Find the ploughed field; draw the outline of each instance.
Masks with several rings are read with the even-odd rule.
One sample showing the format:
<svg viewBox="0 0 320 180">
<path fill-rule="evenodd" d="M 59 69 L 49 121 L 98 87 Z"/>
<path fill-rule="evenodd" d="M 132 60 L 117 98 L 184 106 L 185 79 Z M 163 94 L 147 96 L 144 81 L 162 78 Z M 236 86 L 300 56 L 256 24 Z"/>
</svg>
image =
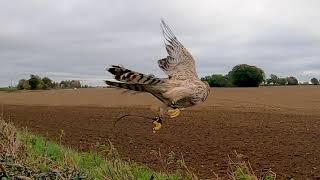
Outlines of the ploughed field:
<svg viewBox="0 0 320 180">
<path fill-rule="evenodd" d="M 232 155 L 235 151 L 251 163 L 253 169 L 262 172 L 270 169 L 277 174 L 277 177 L 294 177 L 299 179 L 320 177 L 320 86 L 297 86 L 293 87 L 228 88 L 213 88 L 206 103 L 184 110 L 179 117 L 165 120 L 162 128 L 159 133 L 153 134 L 152 129 L 153 125 L 151 120 L 134 117 L 129 117 L 121 121 L 114 127 L 113 122 L 118 118 L 126 114 L 141 115 L 153 117 L 155 113 L 151 110 L 161 104 L 149 94 L 132 94 L 110 88 L 98 89 L 31 91 L 12 93 L 0 93 L 0 104 L 2 104 L 3 116 L 13 122 L 19 127 L 26 127 L 30 130 L 56 140 L 63 129 L 65 134 L 63 138 L 63 143 L 84 151 L 94 148 L 96 142 L 105 143 L 110 140 L 124 159 L 130 159 L 156 169 L 163 169 L 163 163 L 154 155 L 154 151 L 161 151 L 163 157 L 173 151 L 178 159 L 182 154 L 188 167 L 200 177 L 207 178 L 226 175 L 228 167 L 228 155 Z"/>
</svg>

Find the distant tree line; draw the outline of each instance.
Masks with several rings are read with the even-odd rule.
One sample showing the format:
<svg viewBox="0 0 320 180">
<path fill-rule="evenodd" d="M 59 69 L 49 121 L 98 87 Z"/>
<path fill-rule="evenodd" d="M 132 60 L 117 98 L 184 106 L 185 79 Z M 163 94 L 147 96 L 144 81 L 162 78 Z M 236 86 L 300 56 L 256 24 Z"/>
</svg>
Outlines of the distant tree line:
<svg viewBox="0 0 320 180">
<path fill-rule="evenodd" d="M 266 79 L 265 83 L 267 84 L 265 85 L 299 85 L 297 84 L 305 85 L 309 85 L 310 83 L 308 82 L 301 82 L 299 83 L 297 78 L 296 78 L 292 76 L 286 77 L 287 78 L 281 77 L 276 76 L 278 75 L 272 74 L 271 73 L 270 78 Z M 317 78 L 312 78 L 310 81 L 313 86 L 314 85 L 319 85 L 319 80 Z"/>
<path fill-rule="evenodd" d="M 45 77 L 41 78 L 40 76 L 31 74 L 29 79 L 20 79 L 18 83 L 17 88 L 19 90 L 42 90 L 55 89 L 80 88 L 86 88 L 90 87 L 86 85 L 82 86 L 80 81 L 78 80 L 65 80 L 60 82 L 55 82 L 50 79 L 51 78 Z"/>
<path fill-rule="evenodd" d="M 283 77 L 279 77 L 276 75 L 272 74 L 271 73 L 270 78 L 266 79 L 266 84 L 269 85 L 298 85 L 299 83 L 296 77 L 290 76 L 285 78 Z"/>
<path fill-rule="evenodd" d="M 292 76 L 286 77 L 279 77 L 276 75 L 272 74 L 269 76 L 271 77 L 266 79 L 264 71 L 258 67 L 245 64 L 239 64 L 241 65 L 236 65 L 229 73 L 225 75 L 219 74 L 214 74 L 210 76 L 206 76 L 200 80 L 204 81 L 207 81 L 210 86 L 213 87 L 257 87 L 261 85 L 266 85 L 264 86 L 273 85 L 298 85 L 299 83 L 298 79 L 297 78 Z M 319 80 L 315 78 L 310 79 L 312 85 L 319 85 Z M 305 82 L 301 84 L 309 84 L 309 82 Z"/>
<path fill-rule="evenodd" d="M 200 79 L 207 82 L 212 87 L 257 87 L 263 82 L 265 78 L 265 74 L 263 70 L 255 66 L 253 66 L 245 64 L 239 64 L 241 65 L 236 65 L 227 75 L 215 74 Z"/>
</svg>

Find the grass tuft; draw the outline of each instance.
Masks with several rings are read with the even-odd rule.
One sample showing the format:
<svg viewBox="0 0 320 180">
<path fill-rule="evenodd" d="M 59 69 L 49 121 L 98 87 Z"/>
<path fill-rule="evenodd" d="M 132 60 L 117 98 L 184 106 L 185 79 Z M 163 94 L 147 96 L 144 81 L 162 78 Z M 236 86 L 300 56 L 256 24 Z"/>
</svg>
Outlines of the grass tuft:
<svg viewBox="0 0 320 180">
<path fill-rule="evenodd" d="M 228 157 L 229 161 L 229 172 L 228 170 L 229 179 L 236 180 L 275 180 L 276 178 L 276 174 L 270 170 L 269 170 L 261 175 L 260 177 L 257 176 L 253 170 L 250 163 L 244 160 L 243 161 L 243 156 L 242 154 L 238 154 L 235 150 L 234 154 L 234 158 Z"/>
<path fill-rule="evenodd" d="M 193 173 L 192 173 L 186 165 L 182 155 L 180 160 L 174 152 L 170 152 L 167 156 L 163 156 L 160 151 L 155 151 L 150 154 L 157 158 L 162 167 L 162 172 L 156 172 L 145 166 L 130 162 L 121 160 L 118 153 L 110 141 L 108 144 L 96 144 L 97 151 L 93 152 L 79 152 L 63 146 L 60 144 L 65 133 L 61 131 L 58 144 L 47 140 L 43 137 L 31 133 L 25 129 L 19 131 L 10 123 L 4 121 L 0 115 L 0 177 L 7 177 L 7 179 L 75 179 L 128 179 L 143 179 L 141 180 L 157 179 L 161 180 L 200 179 Z M 242 160 L 243 156 L 235 152 L 235 158 L 229 158 L 229 167 L 228 178 L 234 180 L 274 180 L 277 175 L 270 170 L 263 174 L 258 178 L 252 169 L 250 163 Z M 169 171 L 174 165 L 177 171 L 173 173 Z M 215 179 L 221 179 L 216 175 Z"/>
<path fill-rule="evenodd" d="M 186 174 L 177 173 L 173 174 L 156 172 L 144 166 L 129 162 L 124 161 L 120 159 L 118 153 L 110 142 L 106 145 L 97 145 L 98 151 L 96 152 L 78 152 L 47 140 L 43 137 L 32 134 L 26 130 L 20 131 L 18 132 L 13 125 L 2 120 L 0 120 L 0 153 L 0 173 L 1 173 L 10 178 L 18 177 L 18 176 L 34 178 L 65 179 L 149 179 L 152 177 L 155 179 L 192 179 Z M 4 170 L 1 171 L 2 166 Z"/>
</svg>

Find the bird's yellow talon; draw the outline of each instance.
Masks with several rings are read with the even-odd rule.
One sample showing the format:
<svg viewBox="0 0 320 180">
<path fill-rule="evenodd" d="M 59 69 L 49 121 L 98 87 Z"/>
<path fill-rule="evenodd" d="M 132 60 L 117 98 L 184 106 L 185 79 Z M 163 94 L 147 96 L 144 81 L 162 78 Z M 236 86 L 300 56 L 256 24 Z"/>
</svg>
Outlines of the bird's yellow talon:
<svg viewBox="0 0 320 180">
<path fill-rule="evenodd" d="M 162 126 L 162 124 L 156 121 L 155 121 L 152 123 L 156 125 L 155 126 L 153 129 L 154 134 L 155 132 L 160 130 Z"/>
<path fill-rule="evenodd" d="M 178 109 L 169 109 L 168 111 L 170 118 L 174 118 L 178 116 L 179 116 L 180 112 L 180 109 L 176 108 Z"/>
</svg>

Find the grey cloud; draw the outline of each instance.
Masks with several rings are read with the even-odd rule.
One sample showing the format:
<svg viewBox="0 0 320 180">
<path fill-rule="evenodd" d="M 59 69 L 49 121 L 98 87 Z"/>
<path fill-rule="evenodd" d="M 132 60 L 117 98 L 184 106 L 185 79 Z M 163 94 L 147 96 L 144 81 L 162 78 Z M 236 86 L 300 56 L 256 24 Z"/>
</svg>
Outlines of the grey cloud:
<svg viewBox="0 0 320 180">
<path fill-rule="evenodd" d="M 129 68 L 146 73 L 153 73 L 159 76 L 165 76 L 157 66 L 156 60 L 162 58 L 166 55 L 160 30 L 160 18 L 164 18 L 171 27 L 179 39 L 197 59 L 197 67 L 199 75 L 203 76 L 215 73 L 226 74 L 235 64 L 246 63 L 259 66 L 265 70 L 267 74 L 277 73 L 283 76 L 293 75 L 304 81 L 314 76 L 318 77 L 320 72 L 319 62 L 320 52 L 320 25 L 318 21 L 320 15 L 318 11 L 319 1 L 311 1 L 305 2 L 297 0 L 273 1 L 257 1 L 251 0 L 241 1 L 229 0 L 225 1 L 205 0 L 200 3 L 194 0 L 190 1 L 177 0 L 153 1 L 142 0 L 136 1 L 82 1 L 78 0 L 62 1 L 40 0 L 20 1 L 13 0 L 2 4 L 0 8 L 0 59 L 1 63 L 0 72 L 0 86 L 7 86 L 12 78 L 15 82 L 21 78 L 25 78 L 31 73 L 48 76 L 58 81 L 69 78 L 78 79 L 92 85 L 103 85 L 103 79 L 112 78 L 104 70 L 106 66 L 113 64 L 122 64 Z"/>
</svg>

